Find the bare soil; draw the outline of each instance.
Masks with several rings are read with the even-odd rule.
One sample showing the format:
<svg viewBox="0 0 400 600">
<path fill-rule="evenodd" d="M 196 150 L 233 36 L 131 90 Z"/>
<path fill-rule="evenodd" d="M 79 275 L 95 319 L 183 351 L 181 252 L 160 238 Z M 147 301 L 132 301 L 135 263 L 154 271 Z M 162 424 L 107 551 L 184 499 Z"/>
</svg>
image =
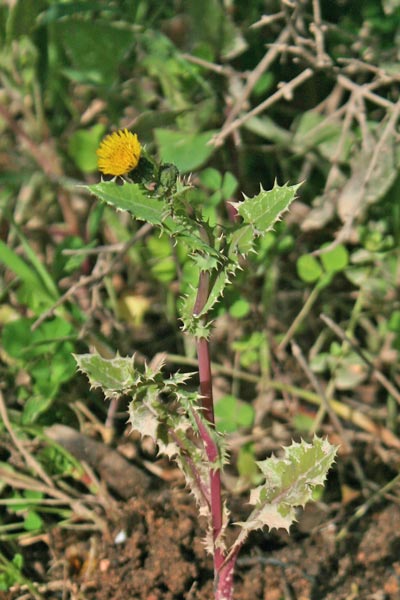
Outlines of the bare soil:
<svg viewBox="0 0 400 600">
<path fill-rule="evenodd" d="M 160 491 L 149 491 L 146 496 L 119 503 L 109 520 L 109 531 L 104 535 L 54 530 L 49 539 L 46 565 L 44 550 L 36 561 L 36 571 L 42 571 L 42 596 L 47 599 L 98 600 L 212 600 L 212 561 L 206 553 L 202 542 L 203 532 L 198 523 L 196 509 L 186 491 L 168 487 Z M 346 522 L 346 514 L 341 514 L 342 523 L 327 517 L 325 505 L 313 504 L 301 515 L 291 534 L 256 532 L 243 550 L 237 566 L 235 585 L 235 600 L 395 600 L 400 598 L 400 506 L 386 502 L 360 520 L 341 542 L 335 541 L 337 532 Z M 2 600 L 28 599 L 34 597 L 16 585 Z M 34 563 L 35 548 L 31 545 L 26 553 Z M 350 506 L 347 514 L 353 514 Z"/>
</svg>

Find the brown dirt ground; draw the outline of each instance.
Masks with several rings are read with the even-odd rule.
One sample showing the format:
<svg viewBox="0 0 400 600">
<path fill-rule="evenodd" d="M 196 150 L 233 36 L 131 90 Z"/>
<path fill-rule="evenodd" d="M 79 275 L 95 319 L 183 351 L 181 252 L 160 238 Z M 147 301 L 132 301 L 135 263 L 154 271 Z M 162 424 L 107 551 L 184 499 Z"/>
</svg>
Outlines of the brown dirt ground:
<svg viewBox="0 0 400 600">
<path fill-rule="evenodd" d="M 166 488 L 163 492 L 150 492 L 147 498 L 133 499 L 118 506 L 118 515 L 110 518 L 108 535 L 54 531 L 50 538 L 48 560 L 41 590 L 43 598 L 56 600 L 212 600 L 212 564 L 202 545 L 202 531 L 198 524 L 196 509 L 184 490 Z M 343 542 L 335 542 L 335 534 L 346 521 L 342 514 L 342 524 L 335 524 L 318 504 L 311 505 L 300 517 L 290 536 L 278 532 L 268 533 L 256 532 L 242 552 L 236 569 L 235 600 L 395 600 L 400 598 L 400 506 L 388 503 L 371 512 L 352 529 Z M 16 586 L 0 600 L 28 599 L 32 597 Z M 123 530 L 127 540 L 116 543 L 116 537 Z M 33 550 L 31 546 L 28 555 L 33 560 Z"/>
</svg>

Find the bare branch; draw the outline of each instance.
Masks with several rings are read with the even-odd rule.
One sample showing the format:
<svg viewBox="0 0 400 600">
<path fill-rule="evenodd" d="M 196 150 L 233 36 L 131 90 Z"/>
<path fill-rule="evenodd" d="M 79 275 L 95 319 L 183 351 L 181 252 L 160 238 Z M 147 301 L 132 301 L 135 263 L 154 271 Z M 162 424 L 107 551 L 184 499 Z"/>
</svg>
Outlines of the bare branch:
<svg viewBox="0 0 400 600">
<path fill-rule="evenodd" d="M 234 121 L 213 138 L 210 143 L 218 147 L 218 146 L 222 145 L 226 137 L 239 128 L 246 122 L 253 117 L 261 113 L 281 99 L 291 100 L 294 90 L 312 76 L 313 72 L 311 68 L 307 68 L 301 73 L 289 82 L 283 83 L 278 90 L 263 102 L 242 117 Z"/>
</svg>

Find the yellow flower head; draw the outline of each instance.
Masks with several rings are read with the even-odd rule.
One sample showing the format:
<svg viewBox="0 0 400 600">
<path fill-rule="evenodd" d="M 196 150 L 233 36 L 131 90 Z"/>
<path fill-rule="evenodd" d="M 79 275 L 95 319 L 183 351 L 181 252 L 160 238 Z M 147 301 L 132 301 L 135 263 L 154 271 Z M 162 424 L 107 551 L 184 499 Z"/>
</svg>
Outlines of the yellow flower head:
<svg viewBox="0 0 400 600">
<path fill-rule="evenodd" d="M 125 174 L 137 167 L 140 157 L 142 149 L 136 134 L 133 134 L 126 129 L 122 129 L 112 133 L 104 138 L 96 152 L 98 159 L 98 170 L 107 175 L 120 176 Z"/>
</svg>

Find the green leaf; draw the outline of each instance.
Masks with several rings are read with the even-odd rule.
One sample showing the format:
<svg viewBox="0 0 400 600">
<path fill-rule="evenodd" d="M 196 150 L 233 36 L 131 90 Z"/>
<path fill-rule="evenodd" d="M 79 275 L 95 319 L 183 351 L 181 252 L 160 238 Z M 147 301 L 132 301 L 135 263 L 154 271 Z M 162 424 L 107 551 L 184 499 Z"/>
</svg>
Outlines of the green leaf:
<svg viewBox="0 0 400 600">
<path fill-rule="evenodd" d="M 149 261 L 151 265 L 151 272 L 156 279 L 164 283 L 171 282 L 176 276 L 176 267 L 174 258 L 172 255 L 171 241 L 168 236 L 164 234 L 160 236 L 152 236 L 147 239 L 147 247 L 151 254 L 149 258 Z"/>
<path fill-rule="evenodd" d="M 230 282 L 230 278 L 235 272 L 237 265 L 230 263 L 225 267 L 221 269 L 217 274 L 213 283 L 207 300 L 202 309 L 198 314 L 194 315 L 193 310 L 197 294 L 197 288 L 191 287 L 187 295 L 183 299 L 180 308 L 180 316 L 183 323 L 183 330 L 197 337 L 204 337 L 208 339 L 211 327 L 211 323 L 203 322 L 203 317 L 207 316 L 221 298 L 225 289 Z"/>
<path fill-rule="evenodd" d="M 29 285 L 32 285 L 35 290 L 38 286 L 42 289 L 43 285 L 38 276 L 26 262 L 22 259 L 0 239 L 0 262 L 13 272 L 23 281 Z"/>
<path fill-rule="evenodd" d="M 61 384 L 71 379 L 75 372 L 75 363 L 71 354 L 73 347 L 69 342 L 58 346 L 55 353 L 51 357 L 51 368 L 49 373 L 49 357 L 50 351 L 39 360 L 34 362 L 31 367 L 31 373 L 35 379 L 34 391 L 39 397 L 43 396 L 46 398 L 54 398 Z M 45 404 L 43 403 L 40 409 L 45 410 Z"/>
<path fill-rule="evenodd" d="M 265 337 L 263 333 L 259 331 L 255 331 L 247 336 L 232 343 L 232 349 L 239 352 L 240 356 L 240 364 L 246 369 L 258 362 L 260 359 L 260 352 L 265 343 Z"/>
<path fill-rule="evenodd" d="M 38 490 L 25 489 L 23 493 L 26 499 L 40 499 L 44 498 L 44 493 Z"/>
<path fill-rule="evenodd" d="M 315 425 L 315 418 L 310 414 L 304 413 L 302 412 L 298 412 L 293 415 L 292 423 L 297 432 L 310 432 Z"/>
<path fill-rule="evenodd" d="M 242 428 L 248 428 L 253 424 L 254 418 L 254 408 L 249 404 L 242 402 L 232 395 L 227 395 L 218 400 L 215 406 L 215 414 L 219 431 L 227 433 L 235 432 Z"/>
<path fill-rule="evenodd" d="M 105 126 L 100 123 L 89 129 L 77 129 L 72 135 L 69 140 L 68 151 L 78 168 L 84 173 L 91 173 L 97 169 L 97 161 L 96 150 L 105 131 Z"/>
<path fill-rule="evenodd" d="M 331 250 L 324 252 L 320 253 L 320 259 L 326 272 L 329 273 L 334 273 L 342 271 L 346 268 L 349 262 L 349 254 L 345 246 L 339 244 Z"/>
<path fill-rule="evenodd" d="M 262 479 L 262 477 L 256 463 L 254 443 L 246 443 L 240 447 L 237 459 L 237 467 L 240 477 L 248 482 L 250 482 L 254 485 L 259 484 Z"/>
<path fill-rule="evenodd" d="M 139 184 L 133 183 L 126 183 L 119 185 L 114 182 L 105 182 L 84 187 L 102 200 L 116 209 L 129 212 L 136 219 L 158 226 L 169 235 L 182 240 L 191 252 L 200 252 L 219 257 L 218 252 L 209 244 L 202 239 L 199 224 L 185 215 L 175 213 L 173 217 L 169 216 L 167 203 L 149 196 Z"/>
<path fill-rule="evenodd" d="M 210 131 L 197 134 L 188 133 L 181 131 L 172 131 L 168 129 L 156 129 L 154 133 L 160 152 L 161 160 L 166 163 L 174 163 L 181 173 L 186 173 L 200 167 L 213 153 L 215 149 L 212 145 L 207 144 L 212 138 L 216 131 Z"/>
<path fill-rule="evenodd" d="M 202 184 L 206 187 L 210 189 L 215 191 L 220 189 L 222 184 L 222 176 L 220 172 L 216 169 L 211 167 L 203 170 L 200 174 L 199 178 Z"/>
<path fill-rule="evenodd" d="M 92 387 L 100 387 L 103 391 L 106 397 L 110 397 L 123 394 L 133 393 L 143 381 L 143 373 L 137 370 L 134 364 L 134 359 L 130 357 L 122 357 L 118 356 L 112 359 L 106 359 L 97 354 L 83 354 L 74 356 L 79 369 L 86 374 Z"/>
<path fill-rule="evenodd" d="M 237 319 L 241 319 L 247 316 L 251 312 L 251 307 L 248 301 L 243 298 L 238 298 L 229 308 L 229 313 L 232 317 Z"/>
<path fill-rule="evenodd" d="M 6 32 L 7 42 L 12 42 L 10 41 L 23 35 L 29 35 L 36 25 L 36 20 L 38 15 L 46 6 L 46 2 L 43 0 L 18 0 L 9 5 L 6 26 Z"/>
<path fill-rule="evenodd" d="M 27 258 L 42 281 L 45 288 L 53 299 L 54 300 L 58 299 L 59 293 L 56 285 L 42 261 L 30 245 L 26 237 L 23 233 L 20 227 L 13 223 L 13 228 L 21 242 Z"/>
<path fill-rule="evenodd" d="M 65 69 L 65 72 L 75 79 L 102 85 L 111 85 L 118 77 L 119 67 L 128 50 L 134 43 L 134 37 L 131 31 L 116 25 L 112 22 L 104 22 L 97 20 L 85 20 L 76 18 L 55 22 L 53 26 L 56 38 L 62 45 L 71 63 L 72 70 Z"/>
<path fill-rule="evenodd" d="M 30 330 L 34 319 L 21 318 L 5 324 L 2 331 L 1 340 L 5 352 L 16 360 L 18 365 L 30 373 L 33 385 L 33 393 L 29 386 L 26 390 L 29 395 L 22 414 L 22 422 L 26 424 L 34 422 L 38 416 L 49 408 L 61 385 L 72 378 L 75 372 L 75 364 L 71 355 L 74 346 L 69 339 L 74 337 L 74 331 L 71 324 L 59 317 L 43 322 L 35 331 Z M 27 386 L 19 388 L 20 394 Z"/>
<path fill-rule="evenodd" d="M 266 191 L 261 187 L 260 192 L 257 196 L 250 198 L 245 197 L 243 202 L 234 204 L 239 214 L 242 218 L 244 222 L 251 225 L 257 235 L 264 233 L 272 229 L 276 222 L 280 220 L 284 212 L 287 211 L 291 203 L 295 198 L 296 192 L 300 184 L 290 186 L 286 185 L 282 186 L 275 184 L 274 188 L 270 191 Z"/>
<path fill-rule="evenodd" d="M 238 253 L 244 256 L 250 253 L 254 248 L 255 236 L 252 225 L 241 225 L 230 234 L 229 239 L 229 258 L 237 261 L 237 255 Z"/>
<path fill-rule="evenodd" d="M 204 47 L 208 48 L 211 53 L 210 61 L 218 55 L 224 60 L 228 60 L 237 56 L 246 49 L 247 44 L 242 35 L 240 30 L 236 25 L 231 15 L 218 0 L 204 0 L 201 2 L 189 2 L 187 5 L 188 14 L 190 18 L 190 25 L 192 40 L 195 48 L 200 44 Z"/>
<path fill-rule="evenodd" d="M 65 338 L 73 334 L 73 329 L 71 325 L 63 319 L 57 317 L 53 319 L 45 322 L 32 332 L 31 327 L 34 321 L 33 319 L 23 318 L 7 323 L 4 327 L 2 333 L 2 343 L 6 352 L 12 357 L 23 360 L 31 359 L 42 356 L 47 353 L 55 354 L 60 348 L 60 344 L 65 344 Z"/>
<path fill-rule="evenodd" d="M 161 375 L 155 382 L 152 378 L 144 377 L 142 393 L 133 395 L 133 399 L 129 405 L 129 421 L 135 431 L 139 432 L 141 436 L 150 436 L 158 447 L 160 452 L 170 458 L 178 456 L 182 447 L 189 447 L 191 443 L 187 444 L 186 439 L 186 433 L 188 429 L 192 428 L 192 424 L 179 403 L 185 398 L 197 399 L 197 395 L 190 392 L 185 392 L 180 388 L 192 374 L 177 374 L 164 380 Z M 176 438 L 182 436 L 183 443 L 181 447 L 177 442 Z M 170 431 L 175 432 L 172 437 Z"/>
<path fill-rule="evenodd" d="M 295 507 L 304 506 L 312 497 L 314 489 L 324 483 L 327 473 L 335 458 L 337 448 L 333 446 L 325 439 L 314 437 L 313 443 L 303 441 L 284 448 L 284 458 L 273 457 L 257 463 L 265 479 L 265 483 L 252 490 L 250 496 L 250 504 L 256 506 L 245 523 L 240 523 L 244 530 L 235 543 L 241 545 L 246 537 L 248 531 L 261 528 L 266 526 L 270 529 L 275 528 L 283 528 L 287 530 L 296 518 Z"/>
<path fill-rule="evenodd" d="M 217 276 L 209 294 L 209 296 L 201 312 L 196 316 L 201 317 L 199 316 L 205 315 L 211 310 L 220 299 L 223 294 L 224 290 L 230 282 L 230 278 L 233 274 L 234 270 L 233 266 L 229 265 L 229 266 L 221 271 Z"/>
<path fill-rule="evenodd" d="M 43 521 L 39 514 L 37 512 L 33 511 L 28 511 L 27 515 L 25 517 L 23 525 L 25 530 L 28 531 L 33 531 L 41 529 L 42 525 L 43 525 Z"/>
<path fill-rule="evenodd" d="M 236 191 L 238 186 L 238 182 L 235 176 L 231 172 L 226 172 L 224 175 L 222 185 L 222 194 L 224 199 L 227 200 L 231 198 Z"/>
<path fill-rule="evenodd" d="M 22 417 L 22 424 L 29 425 L 34 424 L 40 415 L 46 411 L 51 405 L 53 400 L 49 395 L 45 396 L 41 396 L 33 395 L 35 396 L 30 396 L 24 406 Z"/>
<path fill-rule="evenodd" d="M 22 568 L 24 564 L 24 559 L 22 554 L 16 553 L 18 554 L 15 554 L 12 560 L 12 564 L 18 569 L 22 569 Z"/>
<path fill-rule="evenodd" d="M 301 280 L 307 283 L 312 283 L 318 280 L 321 276 L 323 272 L 322 268 L 318 260 L 312 255 L 307 254 L 300 257 L 297 261 L 296 265 L 298 274 Z"/>
<path fill-rule="evenodd" d="M 300 278 L 307 283 L 312 283 L 318 280 L 321 288 L 330 284 L 333 275 L 338 272 L 343 271 L 347 266 L 349 262 L 349 255 L 347 250 L 343 245 L 339 245 L 334 248 L 326 252 L 322 252 L 320 256 L 320 261 L 312 255 L 302 255 L 297 261 L 297 271 Z"/>
<path fill-rule="evenodd" d="M 133 430 L 139 432 L 142 437 L 147 436 L 151 437 L 154 443 L 158 444 L 158 430 L 161 423 L 156 410 L 152 409 L 152 407 L 143 402 L 139 404 L 132 401 L 129 405 L 129 421 Z M 174 448 L 177 453 L 179 448 Z"/>
<path fill-rule="evenodd" d="M 181 240 L 186 245 L 190 252 L 195 253 L 200 252 L 204 254 L 218 259 L 222 259 L 220 252 L 211 245 L 203 240 L 201 233 L 202 228 L 199 223 L 183 215 L 174 214 L 174 217 L 168 217 L 163 220 L 163 225 L 169 234 Z M 213 240 L 213 232 L 211 228 L 207 227 L 209 238 Z M 206 224 L 203 224 L 203 228 L 205 228 Z"/>
<path fill-rule="evenodd" d="M 180 307 L 180 317 L 183 323 L 182 330 L 187 333 L 189 333 L 195 337 L 209 339 L 212 326 L 212 321 L 204 321 L 201 317 L 195 316 L 192 313 L 196 291 L 194 293 L 184 297 Z"/>
<path fill-rule="evenodd" d="M 392 313 L 387 324 L 388 330 L 396 333 L 400 333 L 400 310 L 396 310 L 392 312 Z"/>
<path fill-rule="evenodd" d="M 289 146 L 292 142 L 292 135 L 288 130 L 279 126 L 268 116 L 264 116 L 262 117 L 253 117 L 244 123 L 244 127 L 255 134 L 270 141 L 282 146 Z"/>
<path fill-rule="evenodd" d="M 52 23 L 65 17 L 69 17 L 72 15 L 77 15 L 81 13 L 86 13 L 92 11 L 98 11 L 99 7 L 98 1 L 78 0 L 70 2 L 65 2 L 47 3 L 50 5 L 46 11 L 43 11 L 38 19 L 38 23 L 41 25 Z M 117 15 L 119 9 L 108 4 L 107 8 L 107 12 Z"/>
<path fill-rule="evenodd" d="M 318 147 L 319 151 L 325 158 L 330 159 L 337 150 L 342 132 L 342 126 L 339 120 L 330 120 L 313 110 L 302 114 L 295 134 L 292 143 L 298 153 L 303 154 L 315 147 Z M 352 132 L 350 131 L 343 145 L 339 160 L 343 162 L 347 159 L 348 153 L 352 144 Z"/>
<path fill-rule="evenodd" d="M 197 284 L 198 275 L 200 271 L 208 271 L 211 275 L 212 271 L 217 271 L 219 266 L 219 262 L 217 257 L 204 254 L 196 254 L 192 256 L 192 260 L 196 268 L 196 282 Z M 193 265 L 189 268 L 193 271 Z"/>
<path fill-rule="evenodd" d="M 135 119 L 134 126 L 134 130 L 137 134 L 140 140 L 146 141 L 153 139 L 154 132 L 157 128 L 161 128 L 174 125 L 176 122 L 177 117 L 185 113 L 187 109 L 171 110 L 164 110 L 162 111 L 158 110 L 148 110 L 141 112 L 139 116 Z"/>
<path fill-rule="evenodd" d="M 19 492 L 14 491 L 11 496 L 14 502 L 9 505 L 8 510 L 11 512 L 19 513 L 17 512 L 25 511 L 29 508 L 30 504 L 25 497 L 21 495 L 22 494 L 18 491 Z M 16 503 L 15 500 L 19 500 Z"/>
<path fill-rule="evenodd" d="M 78 250 L 96 247 L 98 241 L 94 239 L 95 234 L 91 235 L 91 242 L 87 244 L 79 236 L 69 236 L 63 239 L 56 247 L 52 266 L 52 272 L 55 279 L 58 280 L 75 271 L 79 268 L 86 259 L 84 254 L 78 254 L 70 256 L 66 256 L 64 253 L 64 249 L 71 250 L 69 249 Z M 104 210 L 104 205 L 99 205 L 95 207 L 91 214 L 96 214 L 96 209 Z"/>
<path fill-rule="evenodd" d="M 349 354 L 345 356 L 339 356 L 339 359 L 332 361 L 333 373 L 335 381 L 335 384 L 338 390 L 348 390 L 353 389 L 360 385 L 367 378 L 369 370 L 363 359 L 354 352 L 349 352 Z"/>
<path fill-rule="evenodd" d="M 21 285 L 18 291 L 19 300 L 28 306 L 37 314 L 49 307 L 53 304 L 55 299 L 52 293 L 47 289 L 38 273 L 26 262 L 21 258 L 10 248 L 8 248 L 6 244 L 0 240 L 0 263 L 2 263 L 20 279 Z"/>
<path fill-rule="evenodd" d="M 252 95 L 257 96 L 262 96 L 264 99 L 266 96 L 266 92 L 271 89 L 275 81 L 274 75 L 271 70 L 267 72 L 263 73 L 255 84 L 252 91 Z"/>
<path fill-rule="evenodd" d="M 149 197 L 139 184 L 127 183 L 120 185 L 112 182 L 104 182 L 88 186 L 83 186 L 103 201 L 118 210 L 127 211 L 135 218 L 149 223 L 155 225 L 161 225 L 165 211 L 165 204 L 161 201 L 157 199 Z"/>
</svg>

